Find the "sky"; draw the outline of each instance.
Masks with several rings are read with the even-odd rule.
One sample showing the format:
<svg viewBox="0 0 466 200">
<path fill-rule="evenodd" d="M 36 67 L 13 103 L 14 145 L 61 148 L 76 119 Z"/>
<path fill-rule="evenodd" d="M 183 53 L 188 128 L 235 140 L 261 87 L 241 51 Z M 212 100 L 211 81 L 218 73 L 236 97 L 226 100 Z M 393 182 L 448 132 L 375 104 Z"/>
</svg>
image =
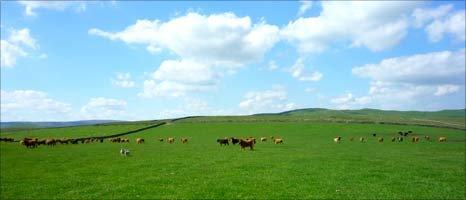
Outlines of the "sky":
<svg viewBox="0 0 466 200">
<path fill-rule="evenodd" d="M 170 118 L 194 115 L 240 115 L 277 112 L 303 108 L 355 109 L 369 108 L 391 110 L 409 110 L 430 111 L 465 108 L 465 7 L 463 1 L 399 1 L 371 1 L 363 2 L 329 1 L 231 1 L 227 2 L 199 1 L 108 1 L 104 2 L 92 1 L 45 2 L 35 1 L 1 1 L 1 121 L 64 121 L 98 119 L 139 120 Z"/>
</svg>

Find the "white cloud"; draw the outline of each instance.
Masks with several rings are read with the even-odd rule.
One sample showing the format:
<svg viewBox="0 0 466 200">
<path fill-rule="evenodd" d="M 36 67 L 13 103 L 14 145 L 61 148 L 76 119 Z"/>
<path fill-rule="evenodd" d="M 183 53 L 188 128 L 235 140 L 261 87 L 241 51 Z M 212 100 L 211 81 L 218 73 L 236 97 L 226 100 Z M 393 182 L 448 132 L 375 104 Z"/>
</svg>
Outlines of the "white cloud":
<svg viewBox="0 0 466 200">
<path fill-rule="evenodd" d="M 450 85 L 446 84 L 448 85 L 441 85 L 437 87 L 437 91 L 435 93 L 436 96 L 441 96 L 457 92 L 458 90 L 459 92 L 460 86 L 456 85 Z"/>
<path fill-rule="evenodd" d="M 252 91 L 247 93 L 244 98 L 239 105 L 240 108 L 246 110 L 249 114 L 262 112 L 277 112 L 295 109 L 298 108 L 296 104 L 292 102 L 288 102 L 287 92 L 283 87 L 277 86 L 270 90 L 260 91 Z"/>
<path fill-rule="evenodd" d="M 329 45 L 341 42 L 345 43 L 349 42 L 353 46 L 358 47 L 363 46 L 368 48 L 373 51 L 381 51 L 393 47 L 403 39 L 406 34 L 409 23 L 407 15 L 419 2 L 396 2 L 382 1 L 384 2 L 366 1 L 342 2 L 324 1 L 322 4 L 322 11 L 319 16 L 315 17 L 302 18 L 292 21 L 281 30 L 282 37 L 298 47 L 299 53 L 308 53 L 321 52 L 328 48 Z"/>
<path fill-rule="evenodd" d="M 307 10 L 311 9 L 313 5 L 313 1 L 306 0 L 303 0 L 299 1 L 301 5 L 300 5 L 298 13 L 298 15 L 303 15 Z"/>
<path fill-rule="evenodd" d="M 439 41 L 443 38 L 445 34 L 449 34 L 453 36 L 456 40 L 460 41 L 464 41 L 466 37 L 465 34 L 466 25 L 465 24 L 465 14 L 464 10 L 462 10 L 454 13 L 448 16 L 447 18 L 443 19 L 438 19 L 434 21 L 426 27 L 426 30 L 428 34 L 429 38 L 430 41 L 435 42 Z"/>
<path fill-rule="evenodd" d="M 315 82 L 319 81 L 323 78 L 323 74 L 317 71 L 313 71 L 313 72 L 306 70 L 305 66 L 304 65 L 304 59 L 302 58 L 298 58 L 295 63 L 290 69 L 290 72 L 292 76 L 300 81 L 310 81 Z"/>
<path fill-rule="evenodd" d="M 368 77 L 376 81 L 391 82 L 398 82 L 418 84 L 431 84 L 454 83 L 464 83 L 465 65 L 465 50 L 462 49 L 457 51 L 445 51 L 414 55 L 402 57 L 398 57 L 386 59 L 377 64 L 368 64 L 361 67 L 357 67 L 352 70 L 353 74 L 362 77 Z"/>
<path fill-rule="evenodd" d="M 130 73 L 117 73 L 115 78 L 112 78 L 111 81 L 112 85 L 119 87 L 126 88 L 131 88 L 135 86 L 135 85 L 134 81 L 131 80 L 131 76 Z"/>
<path fill-rule="evenodd" d="M 367 96 L 359 97 L 370 99 L 367 103 L 374 107 L 386 109 L 416 109 L 427 110 L 443 109 L 446 107 L 453 107 L 464 106 L 464 99 L 460 101 L 459 97 L 452 99 L 440 98 L 448 94 L 459 93 L 464 90 L 465 76 L 465 49 L 452 52 L 450 51 L 435 52 L 385 59 L 376 64 L 368 64 L 361 67 L 357 67 L 353 68 L 353 74 L 362 77 L 367 77 L 371 79 L 369 91 Z M 343 103 L 335 101 L 334 103 Z"/>
<path fill-rule="evenodd" d="M 463 10 L 453 11 L 453 5 L 448 4 L 446 5 L 442 5 L 436 8 L 418 8 L 414 10 L 412 15 L 414 19 L 414 26 L 418 28 L 425 26 L 425 30 L 428 34 L 429 40 L 432 42 L 437 42 L 441 40 L 446 34 L 452 35 L 456 40 L 461 41 L 465 41 L 465 28 L 466 30 L 465 21 L 465 11 Z"/>
<path fill-rule="evenodd" d="M 276 61 L 270 60 L 272 61 L 269 61 L 267 69 L 272 71 L 278 69 L 278 67 L 275 62 Z"/>
<path fill-rule="evenodd" d="M 11 29 L 9 35 L 8 39 L 4 40 L 2 39 L 0 44 L 1 46 L 1 67 L 14 67 L 16 64 L 18 59 L 22 57 L 26 57 L 30 54 L 28 50 L 32 49 L 34 50 L 39 48 L 39 46 L 34 38 L 30 34 L 30 29 L 24 28 L 19 30 Z"/>
<path fill-rule="evenodd" d="M 62 120 L 63 116 L 71 112 L 71 108 L 70 104 L 64 103 L 60 101 L 48 97 L 47 93 L 39 91 L 31 90 L 19 90 L 9 91 L 1 90 L 1 121 L 24 120 L 38 121 L 51 120 Z M 16 116 L 22 116 L 20 118 Z"/>
<path fill-rule="evenodd" d="M 358 107 L 363 107 L 368 104 L 372 101 L 371 97 L 366 96 L 362 97 L 354 97 L 352 93 L 347 93 L 341 96 L 337 97 L 336 97 L 330 100 L 330 102 L 334 104 L 338 104 L 338 109 L 346 109 Z"/>
<path fill-rule="evenodd" d="M 214 88 L 224 74 L 234 74 L 236 69 L 248 63 L 261 60 L 266 52 L 279 40 L 278 33 L 280 29 L 276 26 L 267 24 L 263 21 L 253 24 L 249 17 L 239 17 L 232 13 L 213 14 L 208 16 L 190 12 L 183 16 L 176 17 L 165 22 L 158 20 L 141 20 L 119 32 L 109 32 L 94 28 L 89 30 L 89 34 L 103 37 L 113 40 L 123 41 L 128 44 L 145 45 L 147 50 L 154 54 L 166 49 L 181 58 L 174 60 L 166 60 L 162 62 L 152 77 L 144 82 L 144 91 L 138 95 L 149 98 L 159 96 L 184 96 L 187 92 L 198 91 L 206 91 Z"/>
<path fill-rule="evenodd" d="M 114 119 L 117 117 L 121 117 L 124 113 L 125 115 L 125 109 L 127 104 L 126 101 L 122 100 L 100 97 L 96 97 L 98 98 L 91 98 L 87 104 L 83 106 L 82 105 L 81 111 L 85 118 L 94 119 Z"/>
<path fill-rule="evenodd" d="M 35 16 L 37 15 L 35 11 L 35 10 L 39 9 L 43 9 L 59 11 L 63 11 L 67 9 L 72 8 L 77 12 L 82 12 L 86 10 L 86 2 L 80 1 L 18 1 L 18 3 L 24 6 L 25 10 L 26 11 L 24 11 L 27 16 Z"/>
<path fill-rule="evenodd" d="M 201 99 L 191 98 L 184 98 L 183 103 L 182 103 L 178 106 L 175 108 L 163 110 L 159 112 L 159 117 L 163 119 L 172 118 L 191 116 L 209 116 L 230 115 L 235 114 L 235 112 L 230 110 L 220 109 L 211 107 L 208 103 Z"/>
</svg>

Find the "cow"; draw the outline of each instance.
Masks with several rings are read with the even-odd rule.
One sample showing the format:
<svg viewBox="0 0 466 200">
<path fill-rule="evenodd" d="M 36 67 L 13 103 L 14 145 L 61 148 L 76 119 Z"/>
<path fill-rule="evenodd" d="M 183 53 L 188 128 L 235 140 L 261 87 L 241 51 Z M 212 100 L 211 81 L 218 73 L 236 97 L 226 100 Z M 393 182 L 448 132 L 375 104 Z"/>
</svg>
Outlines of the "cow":
<svg viewBox="0 0 466 200">
<path fill-rule="evenodd" d="M 391 141 L 394 142 L 396 141 L 396 137 L 392 137 Z"/>
<path fill-rule="evenodd" d="M 376 133 L 373 133 L 372 136 L 375 137 L 376 137 Z"/>
<path fill-rule="evenodd" d="M 167 142 L 171 144 L 175 142 L 175 139 L 173 138 L 169 138 L 168 137 Z"/>
<path fill-rule="evenodd" d="M 274 139 L 274 143 L 277 144 L 283 144 L 283 139 L 279 138 L 275 138 L 277 139 Z"/>
<path fill-rule="evenodd" d="M 124 148 L 120 149 L 120 154 L 125 156 L 129 156 L 130 152 L 129 149 L 125 149 Z"/>
<path fill-rule="evenodd" d="M 378 142 L 383 142 L 384 140 L 383 136 L 382 138 L 381 136 L 379 139 L 378 137 Z"/>
<path fill-rule="evenodd" d="M 363 143 L 367 141 L 366 138 L 362 137 L 361 136 L 359 140 L 361 141 L 359 142 L 363 142 Z"/>
<path fill-rule="evenodd" d="M 256 144 L 256 139 L 253 137 L 249 137 L 246 139 L 253 141 L 254 144 Z"/>
<path fill-rule="evenodd" d="M 446 137 L 439 137 L 438 141 L 441 142 L 446 142 Z"/>
<path fill-rule="evenodd" d="M 241 147 L 241 150 L 243 150 L 248 147 L 251 149 L 249 150 L 253 150 L 254 142 L 253 140 L 249 140 L 249 139 L 246 140 L 240 139 L 239 143 Z"/>
<path fill-rule="evenodd" d="M 165 140 L 162 138 L 158 138 L 158 141 L 163 142 Z"/>
<path fill-rule="evenodd" d="M 50 146 L 54 146 L 56 143 L 57 142 L 53 139 L 46 139 L 45 142 L 46 145 Z"/>
<path fill-rule="evenodd" d="M 430 141 L 430 136 L 426 135 L 423 137 L 428 141 Z"/>
<path fill-rule="evenodd" d="M 217 144 L 218 142 L 221 146 L 223 145 L 227 146 L 225 145 L 229 145 L 229 140 L 227 139 L 217 139 Z"/>
<path fill-rule="evenodd" d="M 342 137 L 338 136 L 333 139 L 335 143 L 339 143 L 341 139 L 341 138 Z"/>
<path fill-rule="evenodd" d="M 230 138 L 233 145 L 235 145 L 240 142 L 240 140 L 234 137 L 232 137 Z"/>
<path fill-rule="evenodd" d="M 261 142 L 263 142 L 267 141 L 267 138 L 265 137 L 261 137 Z"/>
<path fill-rule="evenodd" d="M 130 142 L 129 138 L 124 138 L 126 139 L 121 139 L 121 142 L 124 142 L 129 143 Z"/>
<path fill-rule="evenodd" d="M 187 144 L 188 142 L 188 138 L 181 138 L 181 142 L 184 144 Z"/>
<path fill-rule="evenodd" d="M 37 144 L 38 142 L 37 137 L 36 139 L 24 138 L 22 141 L 22 142 L 26 147 L 27 148 L 35 148 L 39 145 Z"/>
<path fill-rule="evenodd" d="M 420 138 L 416 136 L 414 137 L 412 137 L 412 141 L 413 143 L 418 142 L 419 142 Z"/>
<path fill-rule="evenodd" d="M 403 142 L 403 137 L 401 136 L 399 137 L 398 138 L 398 142 Z"/>
<path fill-rule="evenodd" d="M 137 138 L 136 140 L 137 144 L 140 144 L 144 143 L 144 139 L 142 138 Z"/>
</svg>

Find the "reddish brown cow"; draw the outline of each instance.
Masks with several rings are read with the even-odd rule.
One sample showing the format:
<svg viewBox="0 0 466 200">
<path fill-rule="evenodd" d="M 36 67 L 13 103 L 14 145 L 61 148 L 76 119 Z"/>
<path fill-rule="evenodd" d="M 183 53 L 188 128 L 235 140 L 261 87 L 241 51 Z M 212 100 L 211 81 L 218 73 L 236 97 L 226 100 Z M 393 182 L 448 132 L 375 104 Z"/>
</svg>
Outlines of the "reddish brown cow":
<svg viewBox="0 0 466 200">
<path fill-rule="evenodd" d="M 243 150 L 248 147 L 251 149 L 249 150 L 253 150 L 254 141 L 252 140 L 247 139 L 247 140 L 240 139 L 239 145 L 240 144 L 242 150 Z"/>
</svg>

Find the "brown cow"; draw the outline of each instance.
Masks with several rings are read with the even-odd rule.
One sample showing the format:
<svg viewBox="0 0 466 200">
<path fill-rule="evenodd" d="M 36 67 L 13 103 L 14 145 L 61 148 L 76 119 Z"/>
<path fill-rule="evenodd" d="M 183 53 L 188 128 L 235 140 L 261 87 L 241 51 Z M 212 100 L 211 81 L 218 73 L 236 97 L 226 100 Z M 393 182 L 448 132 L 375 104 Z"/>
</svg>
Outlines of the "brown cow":
<svg viewBox="0 0 466 200">
<path fill-rule="evenodd" d="M 35 148 L 39 145 L 37 144 L 38 142 L 37 138 L 35 139 L 25 138 L 21 141 L 23 141 L 22 143 L 28 148 Z"/>
<path fill-rule="evenodd" d="M 137 138 L 136 140 L 137 144 L 140 144 L 144 143 L 144 139 L 142 138 Z"/>
<path fill-rule="evenodd" d="M 248 147 L 251 149 L 249 150 L 253 150 L 254 141 L 252 140 L 247 139 L 247 140 L 240 139 L 239 145 L 240 144 L 242 150 L 243 150 Z"/>
<path fill-rule="evenodd" d="M 181 138 L 181 142 L 184 144 L 187 144 L 188 142 L 188 138 Z"/>
<path fill-rule="evenodd" d="M 277 139 L 274 139 L 274 143 L 277 144 L 283 144 L 283 139 L 279 138 L 275 138 Z"/>
</svg>

